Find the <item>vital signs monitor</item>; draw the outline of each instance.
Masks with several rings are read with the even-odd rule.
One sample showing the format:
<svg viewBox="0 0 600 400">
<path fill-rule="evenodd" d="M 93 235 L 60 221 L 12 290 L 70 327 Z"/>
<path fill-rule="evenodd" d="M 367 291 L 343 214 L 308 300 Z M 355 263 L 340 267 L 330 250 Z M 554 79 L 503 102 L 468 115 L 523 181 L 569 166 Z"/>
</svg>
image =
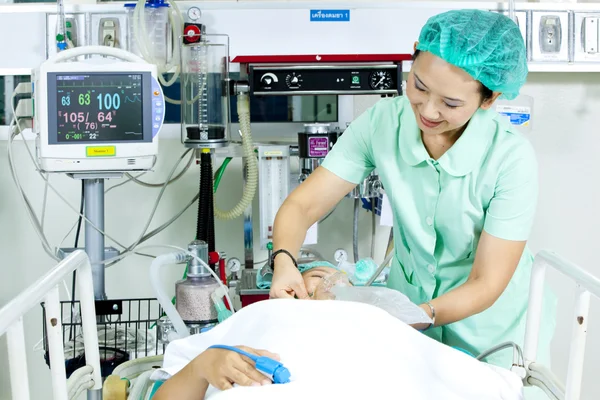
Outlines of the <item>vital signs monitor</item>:
<svg viewBox="0 0 600 400">
<path fill-rule="evenodd" d="M 158 135 L 164 120 L 165 103 L 161 88 L 156 79 L 157 70 L 155 65 L 149 64 L 131 53 L 118 49 L 96 46 L 89 46 L 64 51 L 46 61 L 34 74 L 34 90 L 35 108 L 34 130 L 37 134 L 37 152 L 40 168 L 46 172 L 104 172 L 148 170 L 154 166 L 158 152 Z M 86 59 L 82 61 L 72 60 L 83 55 L 99 54 L 115 58 L 109 59 L 102 57 Z"/>
</svg>

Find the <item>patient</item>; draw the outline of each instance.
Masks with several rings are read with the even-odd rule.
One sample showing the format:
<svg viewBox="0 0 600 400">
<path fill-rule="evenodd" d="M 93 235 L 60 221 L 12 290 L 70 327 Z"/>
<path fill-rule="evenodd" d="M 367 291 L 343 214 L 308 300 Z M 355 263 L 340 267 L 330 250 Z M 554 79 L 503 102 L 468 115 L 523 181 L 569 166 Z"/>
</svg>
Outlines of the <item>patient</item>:
<svg viewBox="0 0 600 400">
<path fill-rule="evenodd" d="M 323 283 L 330 286 L 334 284 L 349 286 L 351 285 L 350 279 L 344 272 L 334 265 L 326 261 L 316 261 L 305 263 L 300 262 L 298 268 L 303 277 L 305 286 L 310 298 L 320 300 L 328 299 L 327 294 L 323 293 Z M 271 284 L 272 272 L 267 272 L 265 275 L 261 273 L 257 274 L 257 288 L 262 289 L 269 289 Z"/>
<path fill-rule="evenodd" d="M 259 302 L 244 308 L 210 331 L 172 342 L 166 349 L 162 368 L 153 374 L 152 379 L 165 382 L 155 395 L 154 400 L 176 399 L 187 400 L 270 400 L 311 398 L 326 399 L 383 399 L 394 398 L 427 399 L 522 400 L 522 384 L 519 378 L 507 370 L 499 371 L 460 352 L 429 338 L 377 307 L 353 302 L 335 301 L 312 302 L 280 299 Z M 286 384 L 273 384 L 255 369 L 251 361 L 233 352 L 207 348 L 218 344 L 225 345 L 245 345 L 244 350 L 280 360 L 291 373 L 291 382 Z M 253 350 L 267 348 L 276 354 Z"/>
<path fill-rule="evenodd" d="M 318 261 L 305 264 L 299 264 L 298 267 L 302 275 L 307 292 L 310 298 L 316 300 L 321 300 L 330 299 L 326 292 L 328 288 L 335 284 L 339 284 L 347 286 L 351 286 L 350 281 L 346 274 L 330 263 L 325 261 Z"/>
<path fill-rule="evenodd" d="M 189 400 L 196 399 L 203 399 L 208 388 L 209 384 L 221 390 L 231 389 L 233 384 L 241 386 L 253 386 L 270 385 L 271 381 L 255 369 L 251 360 L 237 353 L 220 349 L 208 349 L 189 362 L 183 369 L 162 385 L 153 398 L 154 400 L 175 399 Z M 333 284 L 350 284 L 347 276 L 331 263 L 324 261 L 317 261 L 298 265 L 302 274 L 307 291 L 311 299 L 325 300 L 329 298 L 327 290 Z M 279 356 L 264 350 L 258 350 L 243 346 L 237 346 L 245 351 L 255 355 L 270 357 L 279 360 Z M 264 287 L 268 285 L 268 281 L 259 278 L 258 287 Z"/>
</svg>

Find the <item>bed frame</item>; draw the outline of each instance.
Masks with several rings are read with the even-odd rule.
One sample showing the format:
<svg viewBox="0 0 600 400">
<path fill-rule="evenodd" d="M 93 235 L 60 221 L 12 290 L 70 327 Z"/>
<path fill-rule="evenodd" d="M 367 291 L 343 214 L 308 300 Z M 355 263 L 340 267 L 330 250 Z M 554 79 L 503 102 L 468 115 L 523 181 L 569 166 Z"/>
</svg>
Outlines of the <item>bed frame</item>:
<svg viewBox="0 0 600 400">
<path fill-rule="evenodd" d="M 53 400 L 64 400 L 72 398 L 88 389 L 88 399 L 101 399 L 102 379 L 100 373 L 100 364 L 93 292 L 92 274 L 88 256 L 82 251 L 77 250 L 0 310 L 0 336 L 6 334 L 8 339 L 8 353 L 12 395 L 13 400 L 30 400 L 29 384 L 25 354 L 26 350 L 23 325 L 23 315 L 45 299 L 53 393 Z M 513 365 L 512 370 L 522 378 L 525 386 L 536 386 L 542 388 L 550 399 L 565 400 L 580 400 L 590 299 L 592 294 L 600 299 L 600 280 L 583 269 L 551 252 L 543 250 L 537 254 L 534 261 L 530 285 L 530 295 L 523 353 L 524 366 Z M 549 369 L 536 361 L 542 311 L 545 274 L 548 267 L 554 268 L 577 283 L 577 298 L 573 317 L 571 321 L 573 331 L 569 359 L 566 386 L 561 383 Z M 78 271 L 78 285 L 81 301 L 85 353 L 87 365 L 79 369 L 67 381 L 66 376 L 59 301 L 58 284 L 74 270 Z M 119 367 L 124 371 L 129 363 L 134 363 L 138 374 L 142 359 L 123 364 Z M 150 365 L 157 363 L 156 357 L 148 360 Z M 114 380 L 122 386 L 119 378 Z"/>
<path fill-rule="evenodd" d="M 544 250 L 535 255 L 530 284 L 530 290 L 524 347 L 524 354 L 526 374 L 523 384 L 541 387 L 551 399 L 568 400 L 579 400 L 581 392 L 590 299 L 591 294 L 600 298 L 600 280 L 579 266 L 564 259 L 552 252 Z M 572 338 L 569 353 L 568 369 L 565 387 L 547 368 L 536 362 L 542 311 L 545 274 L 548 267 L 553 268 L 576 282 L 576 301 L 571 321 L 572 329 Z"/>
<path fill-rule="evenodd" d="M 72 253 L 10 302 L 0 309 L 0 336 L 7 335 L 8 355 L 12 400 L 30 400 L 30 395 L 26 356 L 26 347 L 23 320 L 23 316 L 33 308 L 38 308 L 41 301 L 45 301 L 47 334 L 52 384 L 52 398 L 56 400 L 66 400 L 77 397 L 83 391 L 88 390 L 88 399 L 101 399 L 102 382 L 92 276 L 92 272 L 88 256 L 84 251 L 79 250 Z M 59 284 L 73 272 L 77 270 L 77 282 L 80 295 L 81 313 L 86 365 L 74 372 L 67 381 L 66 376 L 63 338 L 59 297 Z"/>
</svg>

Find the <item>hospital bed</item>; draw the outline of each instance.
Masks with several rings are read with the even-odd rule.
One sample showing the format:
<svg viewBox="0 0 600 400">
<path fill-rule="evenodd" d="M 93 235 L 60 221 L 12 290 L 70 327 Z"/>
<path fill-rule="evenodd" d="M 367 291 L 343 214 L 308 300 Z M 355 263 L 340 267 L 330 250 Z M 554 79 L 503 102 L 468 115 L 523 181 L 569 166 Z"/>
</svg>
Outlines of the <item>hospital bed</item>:
<svg viewBox="0 0 600 400">
<path fill-rule="evenodd" d="M 86 254 L 79 251 L 71 255 L 0 310 L 0 335 L 8 335 L 12 398 L 18 400 L 30 398 L 29 394 L 26 364 L 22 356 L 25 352 L 22 316 L 45 298 L 47 311 L 46 318 L 49 325 L 48 338 L 50 350 L 53 393 L 53 399 L 71 399 L 86 389 L 90 391 L 88 398 L 100 398 L 101 378 L 95 315 L 90 265 Z M 588 319 L 590 295 L 600 298 L 600 280 L 578 266 L 549 251 L 541 251 L 536 255 L 531 277 L 527 324 L 523 352 L 523 366 L 517 365 L 511 368 L 523 381 L 524 386 L 537 386 L 543 389 L 550 399 L 576 400 L 580 398 Z M 571 323 L 573 329 L 566 381 L 564 385 L 543 365 L 537 362 L 537 348 L 541 317 L 545 275 L 548 267 L 553 268 L 575 281 L 577 294 L 574 314 Z M 75 269 L 78 271 L 82 306 L 82 318 L 87 365 L 73 373 L 67 382 L 65 373 L 61 324 L 58 303 L 58 283 Z M 161 364 L 162 355 L 128 361 L 116 368 L 104 383 L 104 398 L 114 400 L 130 398 L 145 398 L 142 394 L 150 390 L 149 378 L 151 370 Z M 128 390 L 126 380 L 120 378 L 134 379 L 134 384 Z"/>
<path fill-rule="evenodd" d="M 93 290 L 92 272 L 88 255 L 79 249 L 71 254 L 0 310 L 0 336 L 7 335 L 8 358 L 12 400 L 30 400 L 23 316 L 34 307 L 38 307 L 41 301 L 45 301 L 47 331 L 52 383 L 52 398 L 56 400 L 65 400 L 77 397 L 87 389 L 89 398 L 101 398 L 102 382 Z M 59 296 L 59 284 L 73 272 L 77 271 L 77 284 L 80 295 L 82 324 L 86 364 L 73 373 L 67 381 L 66 376 L 62 325 Z"/>
</svg>

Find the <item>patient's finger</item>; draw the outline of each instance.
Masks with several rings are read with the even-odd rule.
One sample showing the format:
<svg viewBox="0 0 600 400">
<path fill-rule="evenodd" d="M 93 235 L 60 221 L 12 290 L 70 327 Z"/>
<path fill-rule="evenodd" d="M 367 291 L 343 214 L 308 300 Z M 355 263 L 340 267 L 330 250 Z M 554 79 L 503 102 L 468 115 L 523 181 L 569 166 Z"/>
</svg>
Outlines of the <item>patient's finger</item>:
<svg viewBox="0 0 600 400">
<path fill-rule="evenodd" d="M 241 365 L 236 365 L 236 368 L 249 379 L 253 382 L 257 383 L 261 385 L 266 385 L 271 384 L 271 381 L 264 375 L 257 370 L 254 365 L 246 362 Z"/>
<path fill-rule="evenodd" d="M 258 377 L 258 381 L 251 375 L 244 372 L 245 366 L 243 365 L 236 365 L 231 371 L 229 375 L 230 379 L 236 384 L 240 386 L 253 386 L 260 385 L 261 380 L 264 379 L 264 376 L 256 371 L 262 377 Z"/>
<path fill-rule="evenodd" d="M 214 386 L 216 387 L 220 390 L 227 390 L 232 388 L 233 387 L 231 383 L 227 379 L 223 378 L 224 379 L 220 379 Z"/>
</svg>

